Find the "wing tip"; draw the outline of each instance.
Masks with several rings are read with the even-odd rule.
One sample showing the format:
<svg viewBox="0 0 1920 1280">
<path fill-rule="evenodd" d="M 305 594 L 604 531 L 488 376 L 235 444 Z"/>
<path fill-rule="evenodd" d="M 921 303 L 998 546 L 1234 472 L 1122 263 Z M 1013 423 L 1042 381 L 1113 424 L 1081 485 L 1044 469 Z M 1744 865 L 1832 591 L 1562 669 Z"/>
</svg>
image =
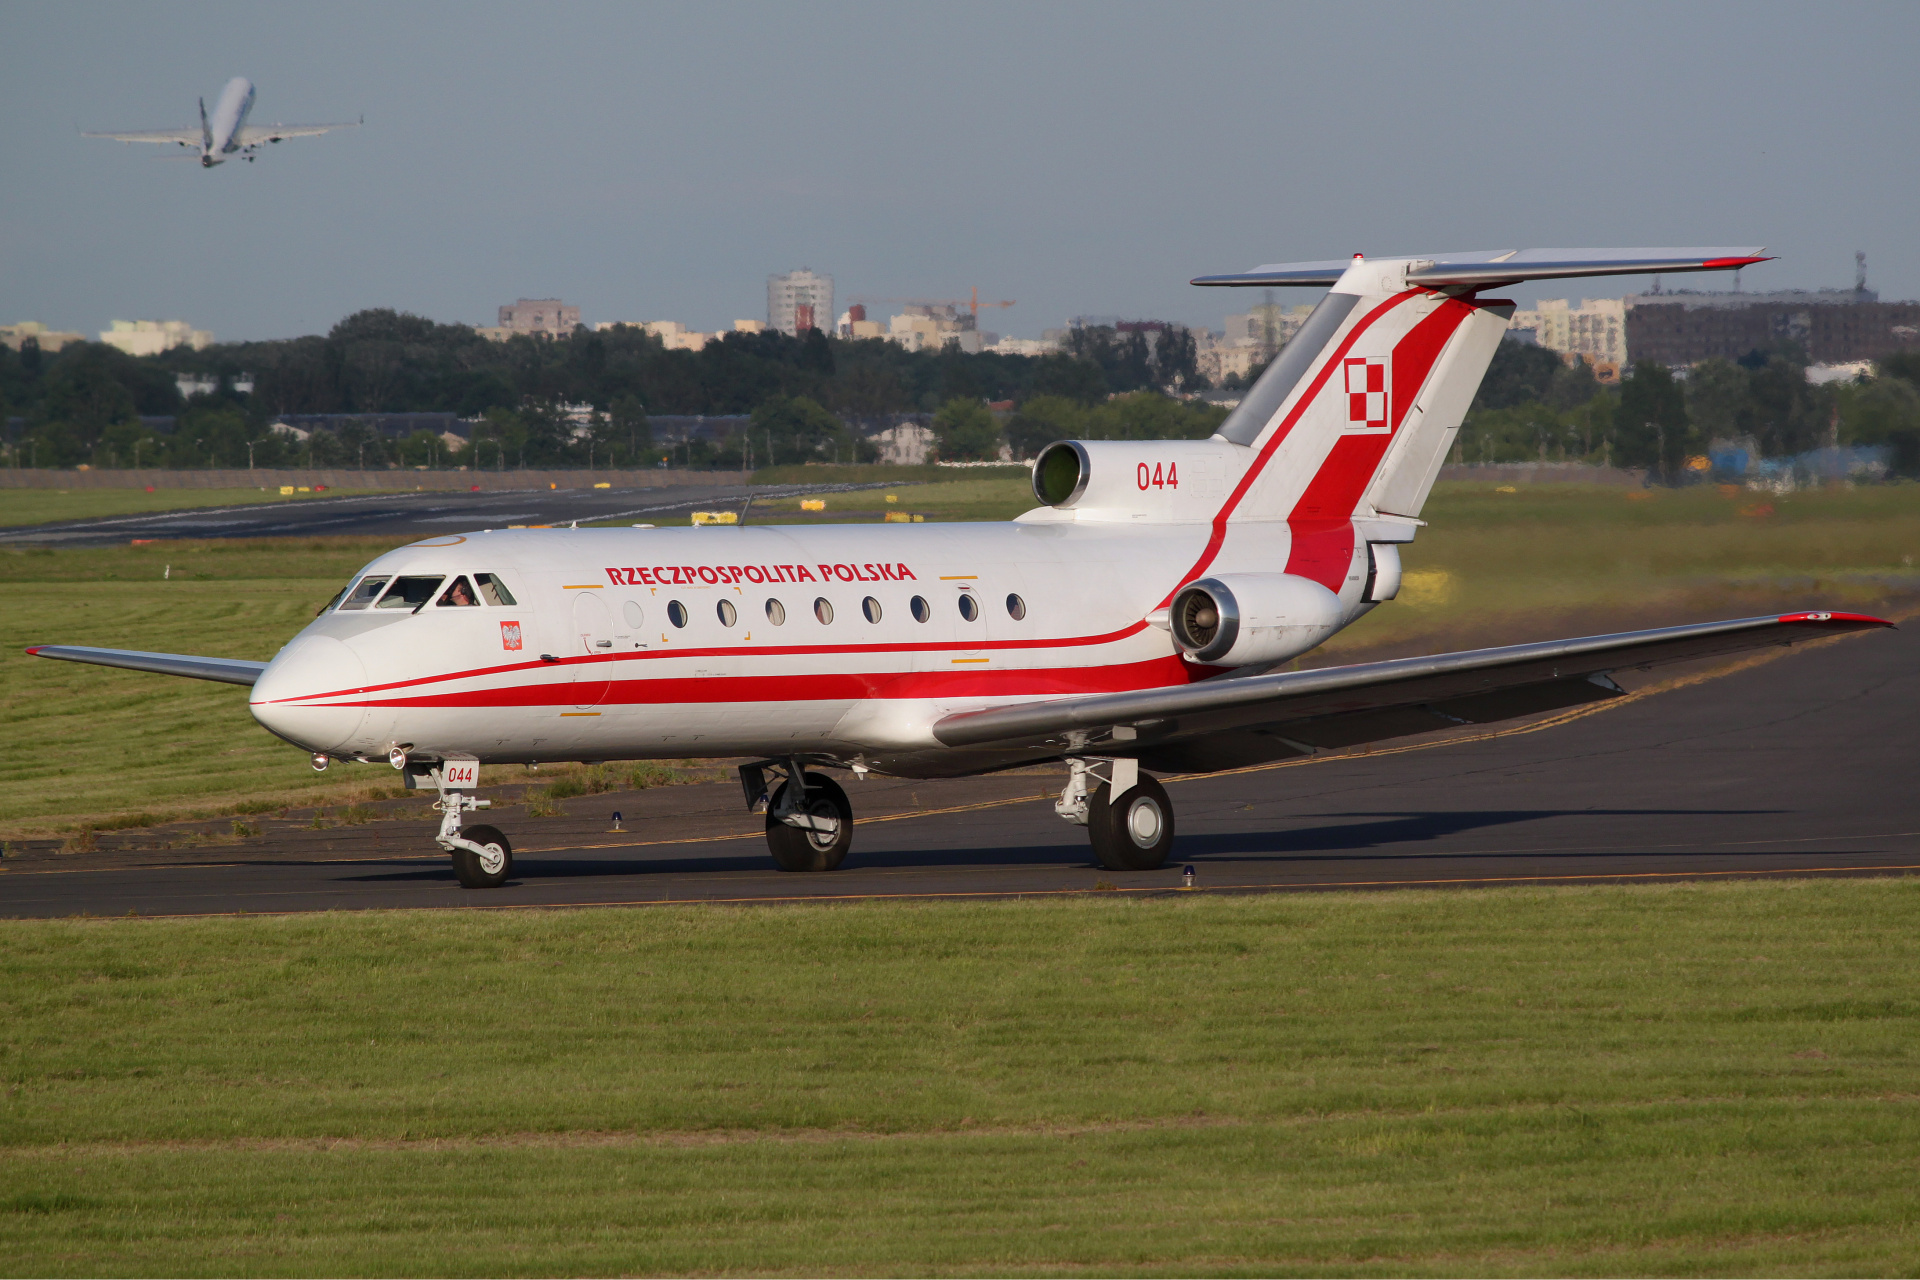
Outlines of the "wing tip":
<svg viewBox="0 0 1920 1280">
<path fill-rule="evenodd" d="M 28 656 L 39 656 L 40 648 L 46 647 L 37 645 L 26 647 L 24 651 Z"/>
<path fill-rule="evenodd" d="M 1896 622 L 1871 615 L 1834 611 L 1802 611 L 1777 616 L 1776 621 L 1783 624 L 1836 624 L 1853 627 L 1866 626 L 1897 627 Z"/>
</svg>

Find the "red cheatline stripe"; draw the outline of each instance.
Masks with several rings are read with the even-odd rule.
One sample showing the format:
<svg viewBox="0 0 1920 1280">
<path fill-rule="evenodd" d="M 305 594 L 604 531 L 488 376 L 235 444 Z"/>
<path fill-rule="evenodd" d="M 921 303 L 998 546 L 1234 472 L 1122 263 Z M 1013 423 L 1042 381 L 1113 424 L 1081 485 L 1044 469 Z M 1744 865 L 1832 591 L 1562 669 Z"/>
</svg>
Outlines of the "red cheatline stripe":
<svg viewBox="0 0 1920 1280">
<path fill-rule="evenodd" d="M 328 703 L 326 707 L 467 708 L 596 705 L 612 709 L 623 706 L 1011 696 L 1067 696 L 1158 688 L 1188 683 L 1218 672 L 1218 668 L 1193 666 L 1173 655 L 1141 662 L 1098 667 L 1035 668 L 1012 670 L 691 677 L 599 682 L 550 683 Z"/>
<path fill-rule="evenodd" d="M 623 662 L 712 657 L 755 657 L 772 656 L 997 651 L 1091 646 L 1116 642 L 1141 632 L 1147 625 L 1143 620 L 1098 636 L 991 641 L 987 640 L 905 644 L 751 646 L 669 649 L 610 655 L 575 655 L 561 658 L 556 664 L 535 660 L 319 693 L 290 696 L 255 705 L 272 705 L 370 693 L 531 670 Z"/>
<path fill-rule="evenodd" d="M 1766 256 L 1756 256 L 1752 257 L 1729 257 L 1706 260 L 1702 265 L 1705 269 L 1735 268 L 1774 259 Z"/>
</svg>

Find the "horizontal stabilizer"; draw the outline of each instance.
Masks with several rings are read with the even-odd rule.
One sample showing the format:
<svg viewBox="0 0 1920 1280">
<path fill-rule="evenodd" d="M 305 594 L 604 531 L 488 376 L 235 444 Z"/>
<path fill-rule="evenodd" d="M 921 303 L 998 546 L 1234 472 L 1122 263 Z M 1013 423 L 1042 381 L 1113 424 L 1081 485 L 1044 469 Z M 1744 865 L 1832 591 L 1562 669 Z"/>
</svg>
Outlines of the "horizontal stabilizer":
<svg viewBox="0 0 1920 1280">
<path fill-rule="evenodd" d="M 28 655 L 250 686 L 255 683 L 268 664 L 264 662 L 140 651 L 132 651 L 82 646 L 42 645 L 26 649 Z"/>
<path fill-rule="evenodd" d="M 1390 255 L 1391 259 L 1410 261 L 1405 278 L 1409 285 L 1487 287 L 1529 280 L 1735 269 L 1770 259 L 1763 254 L 1763 246 L 1728 247 L 1498 250 L 1449 253 L 1429 257 Z M 1344 260 L 1267 264 L 1246 272 L 1196 277 L 1193 285 L 1235 287 L 1332 286 L 1355 260 Z"/>
</svg>

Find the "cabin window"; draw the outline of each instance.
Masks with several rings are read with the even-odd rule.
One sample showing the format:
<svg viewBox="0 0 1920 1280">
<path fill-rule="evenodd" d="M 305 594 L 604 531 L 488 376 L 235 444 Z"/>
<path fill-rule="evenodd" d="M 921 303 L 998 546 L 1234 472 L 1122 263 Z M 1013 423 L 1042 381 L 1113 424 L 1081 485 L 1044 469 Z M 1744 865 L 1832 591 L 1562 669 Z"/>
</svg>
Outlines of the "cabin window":
<svg viewBox="0 0 1920 1280">
<path fill-rule="evenodd" d="M 766 615 L 770 623 L 775 626 L 783 626 L 786 619 L 786 612 L 781 601 L 770 598 L 766 602 L 765 609 Z"/>
<path fill-rule="evenodd" d="M 644 626 L 644 612 L 641 605 L 637 601 L 629 600 L 623 604 L 623 613 L 629 625 L 637 631 Z"/>
<path fill-rule="evenodd" d="M 436 607 L 478 607 L 479 602 L 465 575 L 456 577 L 451 585 L 441 594 Z"/>
<path fill-rule="evenodd" d="M 979 613 L 978 602 L 970 592 L 962 592 L 959 597 L 958 604 L 959 611 L 963 619 L 969 622 L 977 620 Z"/>
<path fill-rule="evenodd" d="M 377 609 L 397 609 L 404 608 L 416 611 L 432 599 L 444 579 L 443 575 L 428 576 L 403 576 L 396 578 L 386 592 L 376 604 Z"/>
<path fill-rule="evenodd" d="M 816 619 L 822 624 L 829 624 L 833 621 L 834 613 L 831 603 L 824 598 L 816 598 L 813 608 Z"/>
<path fill-rule="evenodd" d="M 915 621 L 923 624 L 929 621 L 931 614 L 930 606 L 924 598 L 916 595 L 910 601 L 910 611 Z"/>
<path fill-rule="evenodd" d="M 363 578 L 339 607 L 343 610 L 362 610 L 372 605 L 388 582 L 390 577 L 382 575 Z"/>
<path fill-rule="evenodd" d="M 723 626 L 731 628 L 736 624 L 738 617 L 736 608 L 731 601 L 722 600 L 718 602 L 716 612 L 719 620 Z"/>
<path fill-rule="evenodd" d="M 488 605 L 512 607 L 518 603 L 498 575 L 490 573 L 475 573 L 474 579 L 482 597 Z"/>
<path fill-rule="evenodd" d="M 689 615 L 685 606 L 678 599 L 669 603 L 667 609 L 668 619 L 675 628 L 684 628 L 687 624 Z"/>
<path fill-rule="evenodd" d="M 880 603 L 876 598 L 869 596 L 864 599 L 862 604 L 863 614 L 870 623 L 880 623 L 882 616 L 882 608 Z"/>
<path fill-rule="evenodd" d="M 1023 599 L 1017 594 L 1009 594 L 1006 599 L 1006 606 L 1009 616 L 1016 621 L 1022 620 L 1026 617 L 1027 608 Z"/>
</svg>

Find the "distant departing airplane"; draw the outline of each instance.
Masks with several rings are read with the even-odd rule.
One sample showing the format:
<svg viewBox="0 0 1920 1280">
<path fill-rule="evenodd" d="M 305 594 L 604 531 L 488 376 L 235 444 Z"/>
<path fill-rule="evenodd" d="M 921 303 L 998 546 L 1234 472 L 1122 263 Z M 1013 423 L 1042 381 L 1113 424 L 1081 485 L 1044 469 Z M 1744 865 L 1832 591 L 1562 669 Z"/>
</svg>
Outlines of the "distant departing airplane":
<svg viewBox="0 0 1920 1280">
<path fill-rule="evenodd" d="M 197 131 L 191 128 L 146 131 L 86 133 L 82 136 L 107 138 L 124 142 L 171 143 L 186 147 L 199 146 L 201 166 L 210 168 L 237 154 L 252 162 L 256 148 L 263 143 L 279 143 L 283 138 L 316 135 L 340 128 L 355 127 L 363 121 L 307 125 L 250 125 L 245 122 L 255 100 L 255 87 L 245 77 L 235 77 L 224 86 L 210 118 L 203 97 L 200 101 L 200 126 Z"/>
</svg>

